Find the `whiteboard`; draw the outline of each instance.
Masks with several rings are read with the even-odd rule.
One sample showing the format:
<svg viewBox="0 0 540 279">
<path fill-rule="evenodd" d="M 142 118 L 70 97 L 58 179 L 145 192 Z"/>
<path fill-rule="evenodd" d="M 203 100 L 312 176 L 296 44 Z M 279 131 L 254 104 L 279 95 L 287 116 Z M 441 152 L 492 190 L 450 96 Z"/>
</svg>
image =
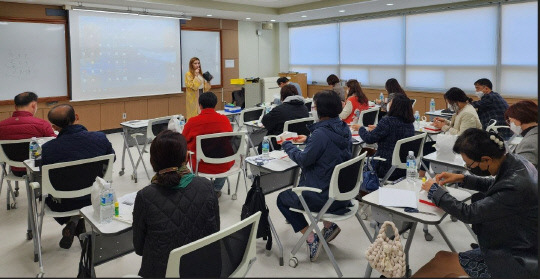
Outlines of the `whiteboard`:
<svg viewBox="0 0 540 279">
<path fill-rule="evenodd" d="M 221 44 L 220 31 L 187 30 L 181 30 L 181 44 L 182 66 L 182 87 L 185 87 L 184 83 L 185 81 L 185 75 L 189 70 L 189 62 L 192 57 L 198 57 L 200 60 L 203 73 L 207 71 L 213 76 L 211 83 L 213 85 L 221 85 Z"/>
<path fill-rule="evenodd" d="M 29 91 L 35 92 L 40 98 L 49 97 L 68 96 L 67 79 L 65 28 L 64 23 L 45 23 L 0 21 L 0 100 L 13 100 L 14 96 L 22 92 Z"/>
</svg>

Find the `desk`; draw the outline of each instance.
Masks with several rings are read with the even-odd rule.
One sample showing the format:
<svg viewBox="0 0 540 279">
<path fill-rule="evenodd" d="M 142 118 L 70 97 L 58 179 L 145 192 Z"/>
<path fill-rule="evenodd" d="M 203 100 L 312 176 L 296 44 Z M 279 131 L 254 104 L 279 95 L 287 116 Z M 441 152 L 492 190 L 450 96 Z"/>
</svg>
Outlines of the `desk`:
<svg viewBox="0 0 540 279">
<path fill-rule="evenodd" d="M 128 143 L 128 137 L 134 132 L 129 129 L 139 129 L 148 127 L 148 120 L 133 120 L 129 121 L 120 123 L 123 130 L 122 134 L 124 142 L 123 147 L 122 154 L 122 158 L 121 162 L 122 162 L 121 170 L 119 173 L 120 177 L 124 174 L 125 164 L 125 154 L 127 149 L 128 155 L 133 168 L 133 172 L 130 178 L 137 184 L 137 169 L 140 162 L 142 162 L 145 168 L 146 173 L 146 167 L 143 160 L 141 152 L 136 164 L 130 151 Z M 138 144 L 136 138 L 134 138 L 136 146 Z M 146 134 L 145 130 L 145 141 L 147 141 Z M 147 172 L 148 180 L 150 178 Z"/>
<path fill-rule="evenodd" d="M 441 173 L 445 171 L 450 172 L 462 173 L 466 171 L 465 164 L 461 156 L 456 154 L 453 161 L 448 160 L 445 158 L 438 158 L 436 151 L 424 156 L 423 155 L 423 159 L 430 162 L 430 167 L 434 170 L 434 174 L 430 172 L 430 176 L 433 177 L 435 176 L 435 173 Z M 429 170 L 423 162 L 421 163 L 428 172 Z"/>
<path fill-rule="evenodd" d="M 128 223 L 120 221 L 115 218 L 110 222 L 105 224 L 100 224 L 98 219 L 95 219 L 93 205 L 83 207 L 80 211 L 85 220 L 91 227 L 91 231 L 81 235 L 81 241 L 86 237 L 91 237 L 91 242 L 92 260 L 90 265 L 92 277 L 95 277 L 95 272 L 94 267 L 120 257 L 133 252 L 134 251 L 133 242 L 133 236 L 132 225 Z M 130 214 L 133 210 L 133 206 L 124 205 L 120 200 L 123 198 L 119 198 L 120 210 L 121 214 Z"/>
<path fill-rule="evenodd" d="M 240 128 L 239 118 L 238 116 L 242 113 L 240 112 L 227 112 L 223 110 L 216 110 L 217 113 L 227 116 L 231 122 L 236 122 L 238 128 L 239 126 Z"/>
<path fill-rule="evenodd" d="M 267 134 L 267 131 L 259 120 L 252 120 L 254 121 L 249 121 L 244 123 L 245 127 L 246 127 L 248 143 L 248 151 L 249 149 L 250 148 L 254 148 L 253 149 L 258 156 L 257 146 L 264 140 L 264 136 L 268 135 Z"/>
<path fill-rule="evenodd" d="M 402 221 L 411 223 L 410 232 L 405 245 L 404 250 L 406 257 L 406 277 L 410 277 L 409 260 L 409 252 L 416 228 L 418 223 L 435 225 L 451 251 L 456 252 L 446 235 L 442 230 L 439 225 L 448 214 L 439 208 L 421 203 L 418 203 L 418 210 L 432 213 L 436 216 L 419 213 L 411 213 L 405 212 L 403 208 L 391 207 L 386 207 L 379 204 L 379 190 L 378 190 L 362 197 L 362 201 L 367 204 L 372 206 L 372 217 L 376 222 L 375 232 L 372 237 L 364 226 L 362 226 L 369 240 L 373 242 L 377 235 L 381 224 L 388 220 L 393 221 Z M 450 194 L 460 201 L 466 201 L 471 198 L 471 194 L 463 190 L 451 188 L 446 188 Z M 388 185 L 384 187 L 387 187 L 407 189 L 407 181 L 404 180 L 394 185 Z M 368 263 L 364 277 L 370 277 L 372 268 Z M 418 181 L 415 186 L 420 188 L 420 182 Z"/>
<path fill-rule="evenodd" d="M 429 111 L 425 113 L 426 115 L 430 116 L 430 121 L 432 121 L 434 117 L 440 117 L 444 118 L 449 119 L 452 117 L 453 113 L 445 113 L 441 112 L 444 110 L 436 110 L 432 112 L 430 111 Z"/>
</svg>

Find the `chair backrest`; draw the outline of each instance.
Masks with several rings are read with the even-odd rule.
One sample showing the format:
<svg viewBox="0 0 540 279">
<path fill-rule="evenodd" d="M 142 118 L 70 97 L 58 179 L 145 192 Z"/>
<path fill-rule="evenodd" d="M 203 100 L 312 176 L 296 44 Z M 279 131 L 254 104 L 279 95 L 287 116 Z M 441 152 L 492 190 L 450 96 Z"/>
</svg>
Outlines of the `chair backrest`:
<svg viewBox="0 0 540 279">
<path fill-rule="evenodd" d="M 180 121 L 184 119 L 185 118 L 181 115 L 175 115 L 171 116 L 167 116 L 150 119 L 148 121 L 147 132 L 146 134 L 148 139 L 149 139 L 153 140 L 158 134 L 164 130 L 168 129 L 168 124 L 170 120 L 174 117 L 177 117 Z"/>
<path fill-rule="evenodd" d="M 364 110 L 361 111 L 359 117 L 358 124 L 359 124 L 366 127 L 369 125 L 376 125 L 378 122 L 378 118 L 379 110 L 381 110 L 377 107 L 373 107 L 375 108 L 371 108 Z"/>
<path fill-rule="evenodd" d="M 265 109 L 264 107 L 253 107 L 255 108 L 250 108 L 242 110 L 240 114 L 240 118 L 242 125 L 246 122 L 252 121 L 255 120 L 259 120 L 263 114 L 263 113 Z"/>
<path fill-rule="evenodd" d="M 351 159 L 338 165 L 334 168 L 330 182 L 329 191 L 329 198 L 342 201 L 345 200 L 350 200 L 358 195 L 363 178 L 363 170 L 367 153 L 366 151 L 358 156 Z"/>
<path fill-rule="evenodd" d="M 29 159 L 29 144 L 32 139 L 24 139 L 20 140 L 0 140 L 0 163 L 7 163 L 7 165 L 15 167 L 20 167 L 25 168 L 23 161 Z"/>
<path fill-rule="evenodd" d="M 299 135 L 306 135 L 306 136 L 310 135 L 310 132 L 307 126 L 307 125 L 311 124 L 315 121 L 313 117 L 308 117 L 304 118 L 297 119 L 291 120 L 289 120 L 285 122 L 284 123 L 283 131 L 295 132 Z"/>
<path fill-rule="evenodd" d="M 312 101 L 308 101 L 304 103 L 306 104 L 305 105 L 309 113 L 311 111 Z"/>
<path fill-rule="evenodd" d="M 196 147 L 197 165 L 195 169 L 196 174 L 198 171 L 198 164 L 200 160 L 204 161 L 205 163 L 216 164 L 226 163 L 235 160 L 241 162 L 243 154 L 246 154 L 246 142 L 245 140 L 246 132 L 241 131 L 239 132 L 230 132 L 200 135 L 196 137 Z"/>
<path fill-rule="evenodd" d="M 498 129 L 502 128 L 505 129 L 510 129 L 510 127 L 505 125 L 496 125 L 497 123 L 498 122 L 494 119 L 490 119 L 490 120 L 486 128 L 487 133 L 488 132 L 492 130 L 498 133 Z"/>
<path fill-rule="evenodd" d="M 420 165 L 420 161 L 423 155 L 423 148 L 427 134 L 426 132 L 406 138 L 397 141 L 393 152 L 391 164 L 397 168 L 406 169 L 406 161 L 409 151 L 413 151 L 415 156 L 416 166 L 419 167 Z"/>
<path fill-rule="evenodd" d="M 98 175 L 108 181 L 112 181 L 112 174 L 115 154 L 109 154 L 92 158 L 79 160 L 45 165 L 42 166 L 42 192 L 50 194 L 56 198 L 70 198 L 81 197 L 90 194 L 92 189 L 92 185 Z"/>
<path fill-rule="evenodd" d="M 412 107 L 414 108 L 414 107 L 416 103 L 416 99 L 410 99 Z"/>
<path fill-rule="evenodd" d="M 247 218 L 227 228 L 198 240 L 175 249 L 171 251 L 169 255 L 165 277 L 174 278 L 190 278 L 199 277 L 212 278 L 235 277 L 245 277 L 251 265 L 256 259 L 256 236 L 261 213 L 260 211 Z"/>
</svg>

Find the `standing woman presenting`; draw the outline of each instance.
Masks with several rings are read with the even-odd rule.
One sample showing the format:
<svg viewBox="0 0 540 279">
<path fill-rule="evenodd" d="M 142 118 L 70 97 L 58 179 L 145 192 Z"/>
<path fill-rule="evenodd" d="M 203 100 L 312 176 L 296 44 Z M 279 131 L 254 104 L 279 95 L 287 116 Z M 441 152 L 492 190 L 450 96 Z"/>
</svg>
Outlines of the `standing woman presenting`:
<svg viewBox="0 0 540 279">
<path fill-rule="evenodd" d="M 186 120 L 194 116 L 198 115 L 198 111 L 199 107 L 198 100 L 200 94 L 209 90 L 211 87 L 210 83 L 204 79 L 202 75 L 202 71 L 200 61 L 197 57 L 190 58 L 189 67 L 189 71 L 185 75 L 186 99 Z"/>
</svg>

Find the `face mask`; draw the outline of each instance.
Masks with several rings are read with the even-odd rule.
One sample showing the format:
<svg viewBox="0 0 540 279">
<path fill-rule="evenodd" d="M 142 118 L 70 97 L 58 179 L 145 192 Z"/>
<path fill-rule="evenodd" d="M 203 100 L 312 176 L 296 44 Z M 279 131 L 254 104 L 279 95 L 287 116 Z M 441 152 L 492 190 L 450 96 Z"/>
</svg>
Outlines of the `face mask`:
<svg viewBox="0 0 540 279">
<path fill-rule="evenodd" d="M 474 175 L 479 176 L 489 176 L 492 174 L 487 170 L 483 170 L 481 169 L 479 164 L 474 168 L 472 168 L 468 171 Z M 489 169 L 489 166 L 488 167 Z"/>
<path fill-rule="evenodd" d="M 510 122 L 510 129 L 513 133 L 517 135 L 521 134 L 522 130 L 522 128 L 521 127 L 516 125 L 514 122 Z"/>
<path fill-rule="evenodd" d="M 475 91 L 475 95 L 479 98 L 480 98 L 485 94 L 481 91 L 477 91 L 476 93 Z"/>
<path fill-rule="evenodd" d="M 319 122 L 319 120 L 318 115 L 316 110 L 312 110 L 311 113 L 312 113 L 312 117 L 313 117 L 315 122 Z"/>
<path fill-rule="evenodd" d="M 454 106 L 449 103 L 448 105 L 447 103 L 447 108 L 450 110 L 454 110 Z"/>
</svg>

